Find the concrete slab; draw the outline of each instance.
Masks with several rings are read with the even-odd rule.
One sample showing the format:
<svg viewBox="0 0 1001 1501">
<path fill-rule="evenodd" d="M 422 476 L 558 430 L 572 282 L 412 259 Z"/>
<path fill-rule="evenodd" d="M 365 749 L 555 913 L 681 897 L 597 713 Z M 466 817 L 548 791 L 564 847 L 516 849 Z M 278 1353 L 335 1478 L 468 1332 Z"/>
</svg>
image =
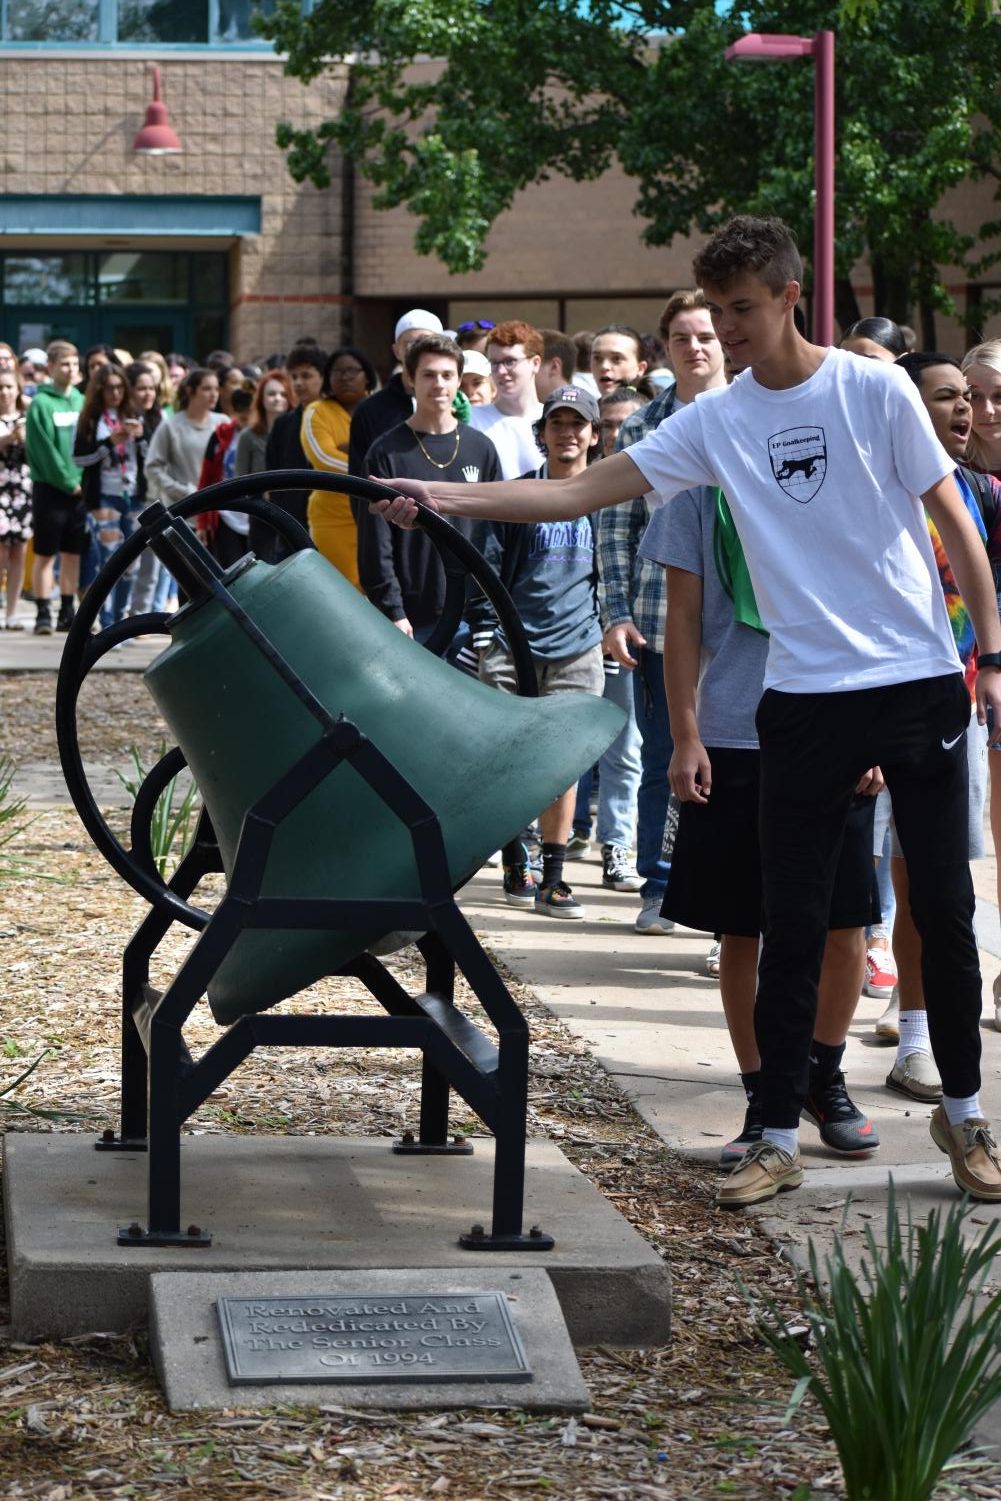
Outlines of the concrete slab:
<svg viewBox="0 0 1001 1501">
<path fill-rule="evenodd" d="M 0 629 L 0 672 L 17 672 L 58 671 L 66 636 L 61 633 L 38 637 L 33 635 L 34 607 L 22 603 L 18 617 L 26 627 L 22 633 Z M 94 671 L 131 672 L 142 671 L 169 643 L 168 638 L 157 636 L 130 642 L 104 656 Z"/>
<path fill-rule="evenodd" d="M 409 1410 L 480 1407 L 552 1411 L 586 1411 L 591 1400 L 580 1371 L 549 1273 L 539 1268 L 513 1269 L 508 1260 L 482 1259 L 474 1269 L 423 1268 L 419 1271 L 375 1268 L 361 1272 L 157 1273 L 149 1281 L 151 1354 L 170 1409 L 260 1408 L 280 1404 Z M 216 1307 L 217 1298 L 346 1297 L 356 1294 L 410 1294 L 421 1300 L 449 1294 L 472 1294 L 495 1291 L 502 1293 L 525 1350 L 532 1381 L 365 1384 L 343 1382 L 231 1385 L 227 1375 Z"/>
<path fill-rule="evenodd" d="M 664 1344 L 670 1337 L 670 1274 L 663 1260 L 551 1142 L 532 1141 L 527 1154 L 525 1227 L 537 1223 L 557 1241 L 551 1252 L 494 1254 L 464 1251 L 457 1242 L 476 1220 L 489 1224 L 494 1142 L 477 1137 L 473 1157 L 396 1157 L 387 1139 L 187 1136 L 182 1143 L 182 1224 L 196 1222 L 213 1233 L 211 1249 L 118 1247 L 115 1227 L 145 1218 L 146 1155 L 98 1152 L 82 1134 L 7 1135 L 4 1181 L 13 1334 L 17 1339 L 60 1338 L 95 1330 L 121 1330 L 145 1318 L 149 1276 L 156 1271 L 453 1268 L 481 1280 L 504 1270 L 543 1268 L 552 1277 L 574 1344 Z"/>
<path fill-rule="evenodd" d="M 14 795 L 24 798 L 31 809 L 63 808 L 70 804 L 70 797 L 61 765 L 50 761 L 35 761 L 25 760 L 16 764 L 12 785 Z M 90 787 L 100 808 L 131 808 L 134 800 L 120 779 L 118 772 L 132 770 L 126 765 L 97 764 L 87 761 L 85 767 Z"/>
</svg>

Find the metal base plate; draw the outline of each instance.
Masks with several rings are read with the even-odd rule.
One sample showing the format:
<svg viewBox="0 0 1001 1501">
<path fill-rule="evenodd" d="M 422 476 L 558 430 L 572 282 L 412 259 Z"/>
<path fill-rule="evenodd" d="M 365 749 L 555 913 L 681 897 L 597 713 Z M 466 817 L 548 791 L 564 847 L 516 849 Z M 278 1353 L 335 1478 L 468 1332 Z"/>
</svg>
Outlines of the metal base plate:
<svg viewBox="0 0 1001 1501">
<path fill-rule="evenodd" d="M 414 1138 L 405 1137 L 393 1142 L 392 1151 L 398 1155 L 427 1156 L 471 1156 L 474 1152 L 473 1144 L 465 1138 L 457 1137 L 447 1142 L 437 1143 L 432 1142 L 426 1143 Z"/>
<path fill-rule="evenodd" d="M 485 1233 L 477 1227 L 469 1233 L 460 1235 L 458 1241 L 461 1247 L 468 1250 L 502 1252 L 547 1251 L 554 1248 L 555 1242 L 553 1237 L 534 1228 L 528 1233 L 495 1235 Z"/>
<path fill-rule="evenodd" d="M 106 1132 L 92 1144 L 95 1150 L 105 1152 L 148 1152 L 148 1142 L 146 1138 L 132 1138 L 120 1137 L 111 1132 Z"/>
<path fill-rule="evenodd" d="M 212 1235 L 193 1226 L 182 1232 L 153 1232 L 145 1230 L 136 1224 L 118 1227 L 117 1242 L 118 1246 L 139 1247 L 183 1247 L 206 1248 L 212 1245 Z"/>
</svg>

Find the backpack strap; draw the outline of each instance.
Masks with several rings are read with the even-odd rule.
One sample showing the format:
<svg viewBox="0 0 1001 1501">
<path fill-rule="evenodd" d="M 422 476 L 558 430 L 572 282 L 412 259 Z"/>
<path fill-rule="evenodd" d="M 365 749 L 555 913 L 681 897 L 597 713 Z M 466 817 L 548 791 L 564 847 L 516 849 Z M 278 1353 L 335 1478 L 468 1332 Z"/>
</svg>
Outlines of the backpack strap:
<svg viewBox="0 0 1001 1501">
<path fill-rule="evenodd" d="M 977 503 L 988 537 L 992 535 L 997 520 L 999 507 L 997 490 L 989 475 L 961 464 L 959 470 L 969 487 Z"/>
</svg>

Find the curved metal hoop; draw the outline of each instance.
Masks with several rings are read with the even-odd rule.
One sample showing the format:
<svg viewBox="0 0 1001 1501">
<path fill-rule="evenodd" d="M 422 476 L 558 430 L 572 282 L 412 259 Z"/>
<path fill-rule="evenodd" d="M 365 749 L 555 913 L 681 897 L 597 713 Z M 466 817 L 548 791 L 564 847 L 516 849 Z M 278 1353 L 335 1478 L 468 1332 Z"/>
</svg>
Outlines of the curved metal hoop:
<svg viewBox="0 0 1001 1501">
<path fill-rule="evenodd" d="M 156 503 L 143 512 L 140 527 L 103 566 L 81 602 L 64 647 L 57 684 L 56 727 L 61 764 L 73 803 L 92 841 L 115 871 L 161 914 L 198 931 L 206 925 L 209 914 L 183 900 L 158 873 L 150 850 L 150 826 L 156 802 L 169 781 L 186 763 L 182 752 L 175 747 L 149 772 L 137 796 L 131 820 L 132 850 L 124 848 L 98 808 L 83 765 L 77 725 L 78 697 L 87 674 L 112 647 L 139 634 L 169 633 L 169 615 L 155 614 L 134 617 L 90 635 L 103 603 L 126 571 L 152 542 L 178 521 L 211 509 L 230 509 L 257 517 L 278 532 L 293 552 L 313 547 L 309 534 L 286 511 L 258 497 L 269 490 L 306 489 L 301 471 L 271 471 L 221 483 L 196 492 L 166 508 Z M 520 695 L 537 696 L 538 688 L 527 638 L 508 593 L 478 550 L 437 513 L 423 510 L 420 525 L 444 553 L 447 578 L 445 608 L 427 647 L 443 652 L 462 616 L 463 568 L 472 574 L 495 608 L 512 651 Z M 308 488 L 349 494 L 366 501 L 389 499 L 396 493 L 390 487 L 362 478 L 308 471 Z"/>
</svg>

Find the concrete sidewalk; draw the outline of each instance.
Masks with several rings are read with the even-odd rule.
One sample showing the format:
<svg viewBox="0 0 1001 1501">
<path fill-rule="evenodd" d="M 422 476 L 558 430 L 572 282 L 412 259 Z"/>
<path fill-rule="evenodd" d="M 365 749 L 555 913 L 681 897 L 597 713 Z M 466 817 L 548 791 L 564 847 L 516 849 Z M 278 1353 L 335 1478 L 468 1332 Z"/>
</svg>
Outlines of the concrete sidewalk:
<svg viewBox="0 0 1001 1501">
<path fill-rule="evenodd" d="M 508 965 L 581 1038 L 622 1085 L 642 1115 L 667 1143 L 711 1164 L 742 1121 L 744 1101 L 720 1003 L 718 983 L 703 973 L 710 937 L 680 928 L 672 935 L 643 936 L 632 927 L 639 899 L 601 889 L 601 863 L 595 858 L 567 863 L 566 874 L 587 910 L 586 921 L 559 921 L 507 906 L 502 900 L 499 872 L 483 871 L 464 891 L 462 904 L 473 924 Z M 845 1068 L 853 1098 L 877 1124 L 883 1146 L 869 1166 L 833 1157 L 810 1124 L 804 1124 L 801 1145 L 809 1172 L 847 1183 L 889 1174 L 927 1182 L 929 1194 L 950 1181 L 945 1160 L 930 1141 L 926 1123 L 932 1109 L 886 1090 L 884 1079 L 895 1058 L 894 1048 L 875 1039 L 873 1025 L 887 1003 L 862 996 L 848 1040 Z M 977 861 L 978 923 L 984 973 L 984 1103 L 993 1119 L 1001 1121 L 1001 1034 L 994 1029 L 991 984 L 1001 964 L 1001 928 L 993 901 L 994 861 Z M 778 1200 L 796 1221 L 803 1190 Z"/>
<path fill-rule="evenodd" d="M 58 671 L 66 636 L 58 631 L 48 636 L 34 636 L 35 605 L 22 599 L 17 610 L 17 620 L 25 628 L 21 631 L 11 631 L 0 627 L 0 672 Z M 100 671 L 142 671 L 168 643 L 167 637 L 145 637 L 140 640 L 130 642 L 106 654 L 95 670 Z"/>
<path fill-rule="evenodd" d="M 588 913 L 585 921 L 559 921 L 505 905 L 498 871 L 484 870 L 464 890 L 461 903 L 474 928 L 510 969 L 583 1041 L 621 1086 L 642 1116 L 668 1145 L 711 1165 L 743 1121 L 744 1099 L 722 1012 L 718 983 L 704 975 L 704 961 L 712 938 L 684 929 L 655 938 L 637 934 L 632 926 L 639 898 L 601 889 L 601 865 L 596 857 L 568 863 L 565 873 Z M 933 1209 L 947 1210 L 958 1198 L 947 1161 L 931 1141 L 927 1125 L 933 1108 L 888 1091 L 884 1079 L 895 1059 L 895 1046 L 877 1041 L 872 1028 L 887 1002 L 861 997 L 848 1040 L 844 1066 L 852 1098 L 879 1128 L 881 1147 L 867 1159 L 845 1160 L 824 1147 L 814 1126 L 804 1121 L 800 1142 L 806 1173 L 803 1186 L 750 1211 L 718 1211 L 721 1215 L 753 1213 L 798 1264 L 805 1264 L 811 1238 L 822 1261 L 837 1239 L 857 1266 L 867 1228 L 882 1243 L 888 1190 L 892 1176 L 901 1213 L 921 1224 Z M 1001 965 L 1001 937 L 993 857 L 974 862 L 978 932 L 984 981 L 982 1099 L 987 1117 L 1001 1128 L 1001 1032 L 995 1031 L 992 982 Z M 977 1205 L 967 1223 L 970 1237 L 1001 1230 L 1001 1206 Z M 1001 1445 L 1001 1407 L 980 1424 L 975 1439 L 990 1446 Z"/>
</svg>

